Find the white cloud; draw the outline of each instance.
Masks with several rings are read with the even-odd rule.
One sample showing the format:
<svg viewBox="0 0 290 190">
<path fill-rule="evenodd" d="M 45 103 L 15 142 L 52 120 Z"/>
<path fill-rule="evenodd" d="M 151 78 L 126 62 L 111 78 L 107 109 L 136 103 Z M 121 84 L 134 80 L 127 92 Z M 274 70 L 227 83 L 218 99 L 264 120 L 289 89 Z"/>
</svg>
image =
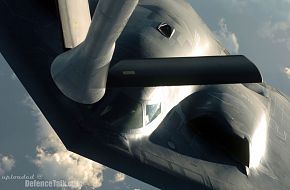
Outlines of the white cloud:
<svg viewBox="0 0 290 190">
<path fill-rule="evenodd" d="M 281 45 L 289 50 L 290 50 L 290 0 L 278 0 L 280 1 L 274 0 L 222 0 L 218 2 L 231 12 L 240 14 L 242 16 L 246 16 L 246 18 L 255 20 L 259 20 L 256 31 L 257 31 L 259 36 L 267 40 L 268 39 L 271 43 Z"/>
<path fill-rule="evenodd" d="M 267 21 L 259 32 L 259 33 L 261 37 L 269 39 L 272 43 L 276 44 L 280 44 L 284 46 L 289 50 L 290 50 L 290 11 L 288 17 L 278 21 L 273 21 L 271 20 Z"/>
<path fill-rule="evenodd" d="M 276 8 L 281 8 L 280 4 L 281 5 L 290 5 L 290 0 L 278 0 L 280 1 L 274 0 L 223 0 L 218 3 L 222 3 L 226 5 L 224 6 L 231 8 L 233 12 L 234 11 L 244 11 L 245 9 L 254 8 L 254 9 L 258 8 L 260 9 L 255 11 L 262 11 L 266 9 L 270 9 L 272 10 Z M 273 16 L 273 13 L 272 14 Z"/>
<path fill-rule="evenodd" d="M 49 124 L 30 97 L 25 99 L 24 103 L 32 109 L 32 114 L 37 120 L 37 125 L 39 126 L 38 135 L 38 139 L 40 143 L 36 148 L 36 157 L 32 162 L 40 169 L 41 173 L 45 179 L 56 180 L 64 180 L 73 184 L 72 189 L 80 189 L 83 187 L 89 187 L 94 189 L 99 187 L 102 185 L 103 177 L 103 171 L 105 168 L 104 166 L 93 161 L 71 152 L 67 151 L 65 147 L 60 140 Z"/>
<path fill-rule="evenodd" d="M 113 183 L 121 182 L 125 180 L 125 174 L 124 174 L 120 172 L 116 172 L 116 174 L 114 176 L 114 180 L 110 181 Z"/>
<path fill-rule="evenodd" d="M 285 67 L 284 70 L 284 72 L 288 77 L 290 80 L 290 68 L 289 67 Z"/>
<path fill-rule="evenodd" d="M 8 172 L 12 170 L 12 169 L 15 165 L 15 161 L 12 156 L 8 155 L 4 155 L 0 154 L 0 176 L 1 176 Z"/>
<path fill-rule="evenodd" d="M 218 24 L 220 28 L 218 32 L 217 30 L 215 33 L 218 39 L 225 47 L 226 48 L 232 53 L 237 54 L 239 51 L 239 45 L 238 40 L 236 34 L 230 31 L 229 31 L 224 18 L 221 18 Z"/>
<path fill-rule="evenodd" d="M 64 150 L 65 151 L 60 151 L 49 153 L 45 147 L 39 146 L 37 149 L 37 154 L 36 158 L 34 162 L 41 170 L 42 174 L 45 178 L 53 180 L 55 179 L 59 180 L 61 179 L 74 184 L 73 185 L 72 188 L 76 189 L 80 189 L 84 186 L 86 186 L 94 189 L 99 187 L 102 185 L 103 177 L 103 173 L 104 167 L 101 165 L 78 155 L 68 151 Z"/>
</svg>

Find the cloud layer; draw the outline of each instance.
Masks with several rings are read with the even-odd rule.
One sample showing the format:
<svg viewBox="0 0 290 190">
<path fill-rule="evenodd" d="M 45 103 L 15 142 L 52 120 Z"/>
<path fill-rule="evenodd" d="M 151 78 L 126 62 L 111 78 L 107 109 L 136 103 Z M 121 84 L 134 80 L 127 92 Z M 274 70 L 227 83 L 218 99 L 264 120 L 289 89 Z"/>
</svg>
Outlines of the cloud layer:
<svg viewBox="0 0 290 190">
<path fill-rule="evenodd" d="M 254 17 L 256 17 L 260 20 L 261 24 L 258 31 L 258 35 L 266 40 L 270 40 L 274 44 L 282 45 L 290 51 L 290 0 L 278 0 L 280 1 L 272 0 L 249 0 L 245 1 L 235 0 L 223 0 L 224 3 L 229 3 L 233 8 L 234 11 L 239 10 Z M 257 18 L 252 18 L 255 19 Z"/>
<path fill-rule="evenodd" d="M 270 20 L 265 23 L 260 32 L 261 37 L 266 38 L 268 38 L 272 43 L 276 44 L 280 44 L 284 46 L 289 50 L 290 50 L 290 13 L 289 11 L 289 16 L 281 20 L 277 21 Z"/>
<path fill-rule="evenodd" d="M 88 187 L 93 189 L 97 188 L 101 186 L 103 181 L 103 171 L 105 168 L 104 166 L 74 153 L 67 151 L 66 149 L 58 137 L 42 114 L 31 99 L 30 97 L 27 97 L 23 103 L 31 108 L 33 116 L 34 116 L 40 129 L 37 132 L 39 144 L 36 148 L 36 157 L 32 162 L 40 169 L 41 173 L 45 179 L 56 180 L 63 180 L 72 184 L 70 188 L 76 189 L 80 189 L 83 187 Z"/>
<path fill-rule="evenodd" d="M 114 176 L 114 180 L 111 181 L 114 183 L 121 182 L 125 180 L 125 174 L 124 174 L 120 172 L 116 172 L 116 174 Z"/>
<path fill-rule="evenodd" d="M 285 67 L 284 70 L 284 72 L 288 77 L 290 80 L 290 68 L 289 67 Z"/>
<path fill-rule="evenodd" d="M 15 161 L 13 157 L 9 155 L 4 155 L 0 154 L 0 176 L 1 176 L 12 170 L 12 169 L 15 165 Z"/>
<path fill-rule="evenodd" d="M 236 34 L 230 31 L 229 31 L 224 18 L 221 18 L 218 24 L 220 29 L 218 30 L 220 31 L 216 31 L 215 34 L 217 38 L 225 47 L 229 52 L 233 54 L 237 54 L 239 51 L 239 45 L 238 40 Z"/>
<path fill-rule="evenodd" d="M 89 187 L 94 189 L 99 187 L 102 185 L 103 177 L 103 171 L 104 167 L 103 166 L 85 158 L 71 152 L 65 151 L 67 150 L 50 153 L 47 152 L 47 148 L 40 145 L 37 149 L 37 153 L 36 158 L 34 162 L 40 169 L 45 178 L 53 180 L 64 180 L 69 183 L 72 184 L 71 188 L 76 189 L 80 189 L 84 186 Z"/>
</svg>

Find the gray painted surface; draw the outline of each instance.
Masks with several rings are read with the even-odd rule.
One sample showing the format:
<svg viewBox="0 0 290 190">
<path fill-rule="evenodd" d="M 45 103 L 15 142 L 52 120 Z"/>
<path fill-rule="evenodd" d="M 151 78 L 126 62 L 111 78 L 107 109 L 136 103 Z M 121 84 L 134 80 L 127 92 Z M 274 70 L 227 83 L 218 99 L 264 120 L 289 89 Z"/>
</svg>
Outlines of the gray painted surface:
<svg viewBox="0 0 290 190">
<path fill-rule="evenodd" d="M 235 85 L 227 85 L 190 87 L 186 94 L 182 93 L 183 97 L 178 96 L 178 91 L 182 92 L 185 87 L 167 88 L 169 95 L 176 95 L 175 103 L 182 102 L 176 106 L 167 102 L 161 107 L 166 107 L 165 112 L 162 110 L 165 119 L 161 119 L 157 129 L 147 137 L 145 132 L 158 122 L 152 122 L 150 127 L 144 126 L 144 131 L 135 126 L 127 125 L 129 122 L 138 123 L 138 105 L 142 117 L 146 116 L 146 105 L 152 105 L 148 100 L 152 89 L 118 89 L 114 92 L 112 88 L 106 97 L 100 103 L 90 107 L 75 104 L 64 97 L 59 101 L 49 103 L 49 99 L 55 96 L 62 96 L 58 93 L 52 93 L 57 88 L 43 89 L 49 97 L 42 99 L 35 94 L 34 98 L 68 148 L 93 159 L 148 182 L 163 188 L 168 186 L 173 189 L 179 187 L 190 188 L 194 186 L 206 189 L 262 189 L 266 188 L 289 189 L 288 179 L 289 167 L 286 162 L 289 155 L 287 151 L 287 135 L 290 130 L 287 126 L 289 107 L 289 101 L 278 92 L 268 86 L 255 84 L 251 86 Z M 255 142 L 255 130 L 259 128 L 259 123 L 266 124 L 267 130 L 266 136 L 259 130 L 258 136 L 267 137 L 267 148 L 262 161 L 257 168 L 245 168 L 245 165 L 231 149 L 223 144 L 214 145 L 215 139 L 208 139 L 207 133 L 200 129 L 199 124 L 205 121 L 194 119 L 202 116 L 200 110 L 207 116 L 211 116 L 212 112 L 217 113 L 222 121 L 213 116 L 214 123 L 218 123 L 222 130 L 219 134 L 229 137 L 237 137 L 238 140 L 245 136 L 249 142 Z M 55 122 L 63 123 L 63 126 L 71 126 L 66 120 L 70 119 L 76 120 L 69 123 L 81 127 L 80 131 L 76 128 L 72 127 L 71 131 L 61 131 L 66 129 L 58 128 Z M 131 121 L 118 115 L 125 107 L 130 114 Z M 54 121 L 56 112 L 65 113 L 62 118 L 56 117 L 59 121 Z M 169 179 L 181 180 L 179 185 L 171 184 Z M 58 110 L 56 104 L 69 107 L 69 109 Z M 75 136 L 75 132 L 82 133 L 81 137 L 73 138 L 69 135 Z M 28 89 L 35 88 L 35 84 L 25 84 Z M 116 118 L 117 124 L 117 129 L 110 122 Z M 107 113 L 111 114 L 108 122 L 105 117 Z M 116 107 L 117 103 L 123 103 L 124 107 Z M 94 157 L 98 151 L 105 154 Z M 109 105 L 111 112 L 104 111 Z M 42 105 L 43 100 L 50 105 Z M 264 120 L 263 114 L 266 114 L 268 119 Z M 143 122 L 138 126 L 143 126 L 147 122 Z M 51 80 L 45 84 L 53 84 Z M 191 181 L 183 181 L 185 177 Z M 209 134 L 216 131 L 208 130 Z M 188 122 L 193 122 L 189 128 Z M 32 90 L 32 94 L 39 93 Z M 130 108 L 128 102 L 133 103 Z M 114 98 L 109 98 L 111 93 Z M 190 149 L 183 145 L 189 145 Z M 152 90 L 158 92 L 157 88 Z M 75 117 L 65 117 L 69 115 Z M 170 182 L 165 184 L 165 180 Z M 97 114 L 100 118 L 96 119 Z M 255 122 L 258 118 L 262 119 Z M 154 119 L 158 120 L 158 116 Z"/>
<path fill-rule="evenodd" d="M 51 66 L 51 74 L 54 81 L 63 94 L 77 102 L 85 104 L 92 104 L 97 102 L 104 96 L 105 92 L 108 72 L 110 64 L 115 48 L 115 44 L 120 35 L 127 23 L 139 0 L 130 0 L 110 1 L 108 0 L 99 2 L 94 14 L 87 36 L 83 43 L 72 49 L 56 57 Z"/>
</svg>

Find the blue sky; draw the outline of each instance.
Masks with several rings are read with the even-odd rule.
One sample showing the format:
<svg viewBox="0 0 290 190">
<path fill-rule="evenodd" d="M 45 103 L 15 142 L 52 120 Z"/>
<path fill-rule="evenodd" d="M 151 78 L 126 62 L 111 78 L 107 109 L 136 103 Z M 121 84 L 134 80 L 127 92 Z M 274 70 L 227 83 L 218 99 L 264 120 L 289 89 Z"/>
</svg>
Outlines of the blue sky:
<svg viewBox="0 0 290 190">
<path fill-rule="evenodd" d="M 156 188 L 124 175 L 115 171 L 66 151 L 29 96 L 7 64 L 1 55 L 0 60 L 0 109 L 0 176 L 12 175 L 35 175 L 42 179 L 62 179 L 74 181 L 79 181 L 83 184 L 77 184 L 74 188 L 92 189 L 97 188 L 102 190 L 115 189 L 156 189 Z M 262 73 L 265 81 L 274 87 L 282 90 L 285 94 L 290 95 L 290 0 L 221 0 L 217 1 L 207 0 L 188 0 L 194 8 L 217 37 L 233 54 L 244 54 L 258 66 Z M 0 189 L 25 189 L 23 180 L 6 180 L 0 179 Z"/>
</svg>

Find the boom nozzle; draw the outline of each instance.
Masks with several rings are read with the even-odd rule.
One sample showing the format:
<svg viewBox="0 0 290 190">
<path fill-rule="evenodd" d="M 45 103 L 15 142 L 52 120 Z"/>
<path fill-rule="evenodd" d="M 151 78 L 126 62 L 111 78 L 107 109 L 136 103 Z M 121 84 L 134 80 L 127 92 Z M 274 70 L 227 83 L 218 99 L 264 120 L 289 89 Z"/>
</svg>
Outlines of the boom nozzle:
<svg viewBox="0 0 290 190">
<path fill-rule="evenodd" d="M 138 3 L 138 0 L 100 0 L 95 11 L 86 39 L 78 46 L 56 57 L 51 66 L 51 74 L 55 83 L 64 95 L 77 102 L 85 104 L 92 104 L 97 102 L 104 96 L 110 62 L 114 53 L 115 43 L 126 25 L 130 17 Z"/>
</svg>

